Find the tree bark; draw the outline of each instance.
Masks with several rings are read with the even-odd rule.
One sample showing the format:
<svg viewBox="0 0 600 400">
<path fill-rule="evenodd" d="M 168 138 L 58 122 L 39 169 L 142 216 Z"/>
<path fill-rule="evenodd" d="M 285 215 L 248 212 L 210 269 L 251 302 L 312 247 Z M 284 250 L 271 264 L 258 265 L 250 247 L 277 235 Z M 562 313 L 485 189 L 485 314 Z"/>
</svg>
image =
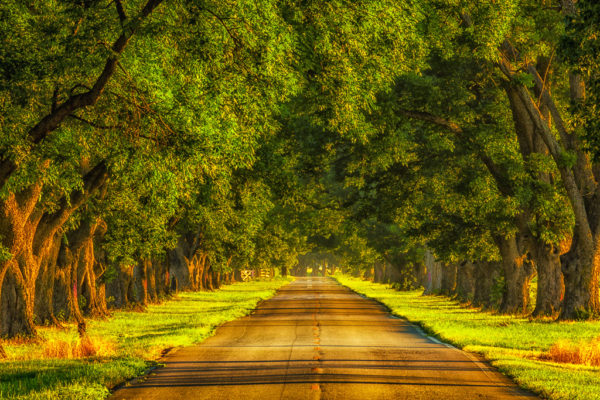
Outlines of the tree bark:
<svg viewBox="0 0 600 400">
<path fill-rule="evenodd" d="M 237 282 L 242 282 L 241 270 L 239 268 L 235 268 L 233 272 L 233 280 Z"/>
<path fill-rule="evenodd" d="M 36 281 L 34 304 L 35 319 L 37 324 L 61 326 L 54 312 L 54 306 L 55 282 L 57 266 L 57 261 L 60 249 L 61 239 L 56 235 L 50 240 L 48 253 L 41 263 L 42 265 Z"/>
<path fill-rule="evenodd" d="M 377 283 L 384 283 L 385 265 L 384 263 L 380 261 L 376 261 L 374 265 L 374 268 L 373 281 Z"/>
<path fill-rule="evenodd" d="M 106 224 L 101 219 L 97 219 L 91 222 L 88 234 L 84 238 L 82 244 L 78 250 L 74 265 L 77 278 L 79 296 L 85 300 L 84 314 L 94 317 L 104 317 L 108 316 L 108 310 L 106 302 L 106 294 L 104 276 L 107 262 L 101 244 L 107 229 Z"/>
<path fill-rule="evenodd" d="M 145 307 L 148 305 L 148 291 L 147 268 L 148 260 L 141 260 L 138 264 L 133 267 L 133 281 L 135 297 L 135 301 L 142 306 Z"/>
<path fill-rule="evenodd" d="M 117 267 L 117 274 L 116 278 L 109 282 L 106 289 L 107 295 L 114 298 L 114 300 L 110 305 L 111 308 L 129 308 L 132 304 L 136 302 L 136 298 L 133 287 L 133 266 L 121 265 Z"/>
<path fill-rule="evenodd" d="M 210 275 L 212 290 L 218 290 L 220 286 L 220 283 L 221 271 L 217 271 L 213 269 L 210 274 Z"/>
<path fill-rule="evenodd" d="M 204 269 L 204 274 L 203 279 L 204 285 L 204 289 L 212 291 L 214 290 L 213 282 L 213 278 L 212 276 L 213 272 L 212 265 L 209 265 L 208 267 Z"/>
<path fill-rule="evenodd" d="M 27 248 L 31 246 L 35 229 L 31 222 L 31 218 L 40 195 L 43 186 L 39 183 L 29 187 L 18 194 L 11 193 L 0 205 L 0 239 L 3 245 L 14 257 L 0 264 L 0 298 L 2 303 L 0 331 L 0 336 L 13 337 L 21 335 L 28 336 L 35 336 L 36 332 L 33 322 L 33 303 L 30 310 L 27 304 L 29 296 L 23 274 L 29 270 L 22 271 L 20 265 L 24 262 L 27 255 Z"/>
<path fill-rule="evenodd" d="M 33 318 L 33 302 L 29 298 L 29 292 L 25 286 L 26 284 L 16 264 L 11 266 L 4 279 L 2 294 L 2 322 L 1 327 L 3 336 L 11 338 L 20 336 L 31 337 L 37 335 Z"/>
<path fill-rule="evenodd" d="M 456 264 L 452 263 L 453 264 L 442 264 L 442 279 L 440 293 L 447 296 L 453 296 L 455 293 L 457 281 L 457 268 Z"/>
<path fill-rule="evenodd" d="M 475 290 L 475 265 L 471 262 L 464 262 L 458 266 L 457 273 L 456 295 L 458 300 L 464 303 L 472 301 L 474 296 Z"/>
<path fill-rule="evenodd" d="M 427 272 L 427 281 L 425 286 L 424 295 L 434 294 L 438 294 L 440 292 L 442 284 L 442 267 L 441 263 L 435 260 L 433 255 L 428 249 L 425 253 L 424 262 Z"/>
<path fill-rule="evenodd" d="M 363 277 L 364 279 L 373 281 L 374 270 L 373 272 L 374 268 L 375 267 L 368 267 L 365 271 Z"/>
<path fill-rule="evenodd" d="M 534 271 L 533 267 L 524 250 L 522 245 L 515 235 L 508 238 L 502 237 L 495 237 L 502 260 L 501 262 L 505 281 L 505 289 L 503 299 L 499 311 L 506 314 L 524 314 L 528 313 L 528 307 L 530 299 L 529 292 L 529 287 Z"/>
<path fill-rule="evenodd" d="M 532 316 L 556 316 L 561 307 L 564 294 L 564 285 L 558 248 L 555 246 L 546 244 L 537 240 L 537 246 L 530 246 L 531 255 L 537 271 L 538 281 L 536 305 Z"/>
<path fill-rule="evenodd" d="M 583 245 L 575 245 L 568 253 L 561 257 L 565 289 L 564 299 L 560 318 L 566 320 L 595 318 L 600 314 L 600 310 L 598 284 L 600 277 L 600 256 L 597 249 L 590 249 Z"/>
<path fill-rule="evenodd" d="M 497 309 L 500 305 L 499 301 L 495 301 L 492 298 L 492 290 L 496 281 L 500 275 L 501 267 L 500 263 L 496 262 L 480 261 L 474 263 L 474 269 L 475 285 L 472 304 L 476 307 L 481 307 L 484 309 Z"/>
</svg>

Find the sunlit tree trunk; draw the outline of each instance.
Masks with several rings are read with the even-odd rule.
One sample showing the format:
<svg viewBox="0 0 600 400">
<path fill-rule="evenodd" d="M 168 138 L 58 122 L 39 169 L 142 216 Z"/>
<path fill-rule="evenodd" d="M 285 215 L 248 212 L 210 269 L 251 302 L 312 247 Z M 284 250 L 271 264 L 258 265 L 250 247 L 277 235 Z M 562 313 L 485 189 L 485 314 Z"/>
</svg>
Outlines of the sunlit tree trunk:
<svg viewBox="0 0 600 400">
<path fill-rule="evenodd" d="M 36 283 L 34 303 L 34 311 L 37 324 L 51 324 L 57 326 L 61 325 L 55 316 L 54 309 L 55 281 L 57 266 L 57 261 L 60 249 L 61 240 L 56 234 L 48 245 L 49 247 L 47 254 L 42 261 L 41 266 Z"/>
</svg>

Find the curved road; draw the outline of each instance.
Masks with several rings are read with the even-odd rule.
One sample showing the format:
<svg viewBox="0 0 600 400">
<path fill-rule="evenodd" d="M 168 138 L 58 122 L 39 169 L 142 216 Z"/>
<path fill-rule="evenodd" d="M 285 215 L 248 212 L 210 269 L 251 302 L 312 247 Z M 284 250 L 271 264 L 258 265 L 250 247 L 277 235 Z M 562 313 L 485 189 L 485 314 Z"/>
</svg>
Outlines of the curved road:
<svg viewBox="0 0 600 400">
<path fill-rule="evenodd" d="M 126 386 L 116 392 L 111 399 L 262 399 L 362 399 L 532 399 L 537 397 L 518 390 L 509 380 L 466 353 L 423 337 L 410 323 L 393 317 L 381 306 L 352 292 L 329 278 L 299 278 L 280 290 L 276 296 L 260 304 L 252 315 L 222 325 L 213 337 L 194 347 L 182 348 L 165 358 L 165 367 L 156 370 L 144 379 Z"/>
</svg>

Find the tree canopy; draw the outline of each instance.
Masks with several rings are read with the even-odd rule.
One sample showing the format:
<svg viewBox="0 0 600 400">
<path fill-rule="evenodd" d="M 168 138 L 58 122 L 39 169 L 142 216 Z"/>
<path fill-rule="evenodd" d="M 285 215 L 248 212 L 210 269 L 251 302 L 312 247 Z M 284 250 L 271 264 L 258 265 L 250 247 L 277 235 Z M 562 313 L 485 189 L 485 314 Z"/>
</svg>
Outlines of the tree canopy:
<svg viewBox="0 0 600 400">
<path fill-rule="evenodd" d="M 564 319 L 596 317 L 600 312 L 598 132 L 599 77 L 597 30 L 600 8 L 593 0 L 540 2 L 531 0 L 457 1 L 271 1 L 101 0 L 26 2 L 10 0 L 0 3 L 0 227 L 0 335 L 36 335 L 36 324 L 61 322 L 58 317 L 75 320 L 85 329 L 84 315 L 104 315 L 112 307 L 143 306 L 179 289 L 209 289 L 238 278 L 240 269 L 277 269 L 285 273 L 304 263 L 302 256 L 337 264 L 360 274 L 386 275 L 399 289 L 431 285 L 434 265 L 472 282 L 465 299 L 478 298 L 476 270 L 491 276 L 502 295 L 500 312 L 558 316 Z M 536 303 L 529 308 L 529 284 L 535 275 L 538 281 Z"/>
</svg>

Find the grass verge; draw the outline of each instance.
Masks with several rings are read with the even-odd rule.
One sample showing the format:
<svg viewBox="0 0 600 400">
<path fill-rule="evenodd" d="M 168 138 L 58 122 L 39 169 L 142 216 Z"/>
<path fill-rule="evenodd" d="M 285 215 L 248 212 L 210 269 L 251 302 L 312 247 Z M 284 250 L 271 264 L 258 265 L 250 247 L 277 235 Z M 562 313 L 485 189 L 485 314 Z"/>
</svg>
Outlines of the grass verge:
<svg viewBox="0 0 600 400">
<path fill-rule="evenodd" d="M 395 315 L 403 317 L 418 325 L 430 334 L 467 351 L 481 354 L 503 373 L 509 376 L 522 387 L 550 399 L 600 399 L 600 368 L 588 365 L 549 362 L 544 360 L 557 342 L 566 341 L 573 343 L 592 343 L 600 334 L 600 322 L 553 322 L 545 320 L 533 320 L 484 312 L 474 308 L 468 308 L 446 297 L 438 296 L 421 296 L 422 291 L 399 292 L 386 285 L 374 283 L 351 277 L 338 275 L 335 279 L 356 292 L 379 301 L 389 307 Z"/>
<path fill-rule="evenodd" d="M 65 329 L 51 328 L 40 328 L 40 340 L 34 343 L 4 343 L 8 358 L 0 363 L 0 399 L 104 399 L 109 393 L 109 387 L 139 375 L 155 364 L 162 352 L 169 348 L 195 344 L 211 336 L 218 325 L 242 317 L 254 309 L 259 301 L 273 296 L 277 289 L 290 281 L 290 279 L 277 278 L 271 281 L 256 281 L 225 286 L 215 292 L 192 292 L 180 293 L 176 297 L 161 304 L 149 306 L 146 312 L 116 311 L 109 320 L 88 320 L 88 333 L 91 342 L 96 348 L 96 356 L 76 358 L 81 354 L 77 350 L 90 344 L 78 342 L 76 326 L 68 324 Z"/>
</svg>

